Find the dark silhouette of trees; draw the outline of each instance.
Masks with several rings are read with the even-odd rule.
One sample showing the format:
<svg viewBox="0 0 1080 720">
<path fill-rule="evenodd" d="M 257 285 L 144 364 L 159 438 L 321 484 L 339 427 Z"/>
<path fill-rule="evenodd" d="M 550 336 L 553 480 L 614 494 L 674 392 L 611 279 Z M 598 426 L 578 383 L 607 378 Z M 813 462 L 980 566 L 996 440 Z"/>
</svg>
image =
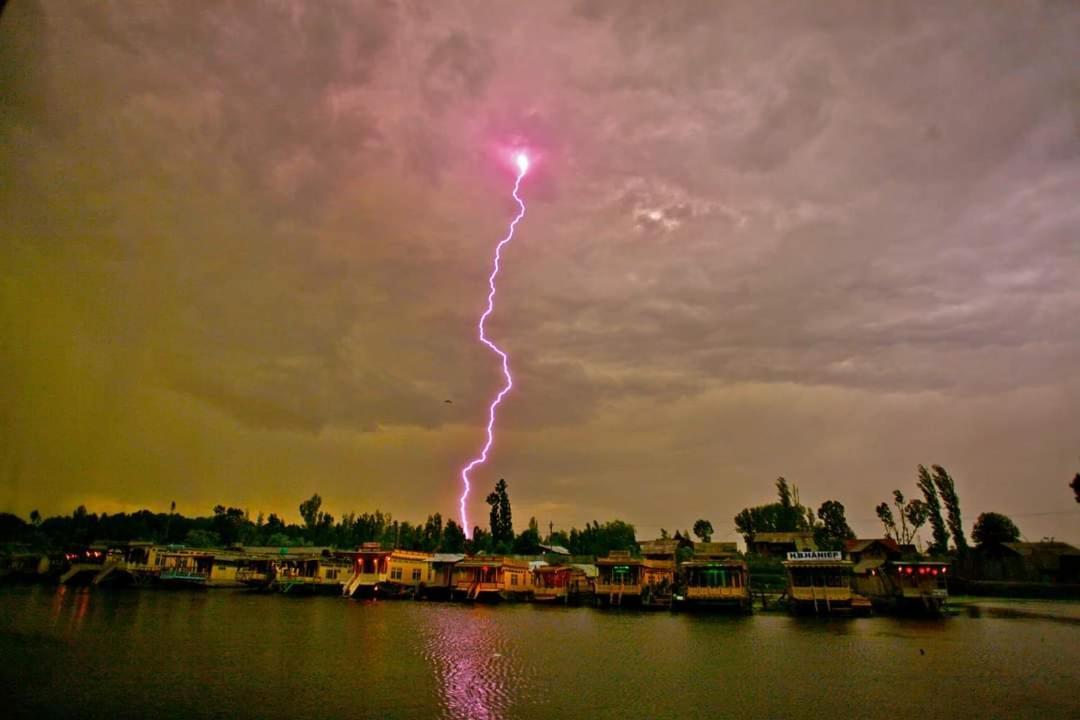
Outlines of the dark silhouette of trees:
<svg viewBox="0 0 1080 720">
<path fill-rule="evenodd" d="M 535 518 L 531 516 L 527 529 L 515 538 L 513 552 L 519 554 L 531 554 L 537 552 L 537 547 L 541 541 L 538 524 Z"/>
<path fill-rule="evenodd" d="M 885 534 L 887 538 L 897 539 L 899 532 L 893 514 L 890 507 L 885 501 L 875 507 L 876 514 L 882 523 L 885 529 Z"/>
<path fill-rule="evenodd" d="M 933 465 L 934 483 L 942 500 L 946 507 L 948 519 L 948 526 L 958 553 L 963 553 L 967 551 L 968 547 L 963 528 L 958 497 L 953 479 L 941 465 Z"/>
<path fill-rule="evenodd" d="M 987 512 L 979 515 L 972 532 L 972 538 L 980 549 L 996 546 L 1006 543 L 1019 541 L 1020 535 L 1019 529 L 1009 517 L 995 512 Z"/>
<path fill-rule="evenodd" d="M 754 534 L 762 532 L 787 532 L 812 530 L 815 523 L 812 510 L 803 506 L 799 502 L 797 488 L 790 486 L 784 477 L 779 477 L 776 482 L 778 501 L 771 504 L 742 509 L 735 517 L 735 526 L 749 546 Z"/>
<path fill-rule="evenodd" d="M 702 519 L 698 519 L 694 524 L 693 529 L 694 535 L 698 537 L 702 542 L 710 542 L 714 531 L 712 524 L 708 520 Z"/>
<path fill-rule="evenodd" d="M 949 536 L 941 511 L 941 505 L 934 482 L 927 468 L 920 464 L 917 470 L 918 474 L 917 485 L 924 495 L 928 520 L 931 526 L 933 539 L 927 549 L 930 554 L 941 555 L 947 553 Z"/>
<path fill-rule="evenodd" d="M 898 489 L 893 491 L 893 497 L 896 513 L 884 502 L 878 505 L 875 510 L 885 529 L 886 535 L 901 544 L 910 544 L 927 519 L 927 508 L 926 503 L 918 499 L 907 500 L 902 492 Z M 895 522 L 899 516 L 899 525 Z"/>
<path fill-rule="evenodd" d="M 843 548 L 844 541 L 855 537 L 855 534 L 847 522 L 845 508 L 839 501 L 827 500 L 819 508 L 817 514 L 819 522 L 815 528 L 815 542 L 820 549 L 829 550 L 839 550 Z"/>
<path fill-rule="evenodd" d="M 309 530 L 315 529 L 319 519 L 319 513 L 322 503 L 322 498 L 316 493 L 300 504 L 299 509 L 300 514 Z"/>
<path fill-rule="evenodd" d="M 465 553 L 466 539 L 464 531 L 453 519 L 448 519 L 443 530 L 442 537 L 439 550 L 447 553 Z"/>
<path fill-rule="evenodd" d="M 596 521 L 586 525 L 584 529 L 572 528 L 569 534 L 567 547 L 573 555 L 583 555 L 604 556 L 613 550 L 621 550 L 632 551 L 636 548 L 636 538 L 634 526 L 619 519 L 601 524 Z"/>
<path fill-rule="evenodd" d="M 502 547 L 501 552 L 509 552 L 509 548 L 513 545 L 515 538 L 513 528 L 511 507 L 505 479 L 500 479 L 496 484 L 493 492 L 487 496 L 486 501 L 491 507 L 489 515 L 491 536 L 496 550 Z"/>
<path fill-rule="evenodd" d="M 1080 504 L 1080 473 L 1077 473 L 1074 477 L 1070 484 L 1070 486 L 1074 493 L 1076 502 Z"/>
</svg>

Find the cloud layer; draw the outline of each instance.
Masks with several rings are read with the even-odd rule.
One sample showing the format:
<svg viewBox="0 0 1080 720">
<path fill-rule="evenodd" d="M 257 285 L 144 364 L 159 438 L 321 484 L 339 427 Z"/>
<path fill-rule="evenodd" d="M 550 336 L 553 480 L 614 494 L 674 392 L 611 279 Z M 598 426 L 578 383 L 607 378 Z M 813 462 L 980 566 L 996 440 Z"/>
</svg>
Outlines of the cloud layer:
<svg viewBox="0 0 1080 720">
<path fill-rule="evenodd" d="M 170 501 L 199 512 L 219 502 L 287 512 L 316 489 L 339 511 L 380 506 L 404 517 L 453 508 L 456 468 L 476 447 L 498 368 L 473 337 L 492 249 L 513 209 L 500 150 L 523 142 L 537 159 L 525 187 L 530 213 L 507 257 L 491 331 L 511 353 L 519 382 L 501 417 L 501 438 L 482 486 L 506 476 L 519 512 L 564 526 L 618 513 L 650 533 L 707 515 L 719 529 L 745 504 L 768 499 L 771 479 L 782 473 L 800 486 L 804 502 L 840 498 L 860 531 L 873 532 L 872 507 L 895 487 L 912 488 L 916 463 L 942 463 L 955 475 L 970 521 L 980 510 L 1012 511 L 1027 536 L 1077 536 L 1076 516 L 1057 514 L 1069 499 L 1066 482 L 1080 467 L 1080 205 L 1079 13 L 1074 4 L 781 3 L 323 3 L 277 2 L 250 4 L 15 3 L 0 16 L 0 65 L 7 98 L 0 118 L 1 370 L 10 379 L 1 397 L 0 505 L 61 511 L 89 496 L 112 508 Z"/>
</svg>

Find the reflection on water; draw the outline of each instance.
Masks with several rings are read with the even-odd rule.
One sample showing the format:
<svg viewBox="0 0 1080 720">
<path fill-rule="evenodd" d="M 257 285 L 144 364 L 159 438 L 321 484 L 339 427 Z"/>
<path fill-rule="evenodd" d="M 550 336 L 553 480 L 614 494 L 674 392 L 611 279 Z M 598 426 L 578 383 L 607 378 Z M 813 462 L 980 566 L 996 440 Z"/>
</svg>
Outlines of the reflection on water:
<svg viewBox="0 0 1080 720">
<path fill-rule="evenodd" d="M 492 609 L 475 607 L 473 612 L 448 612 L 442 607 L 431 609 L 430 624 L 426 631 L 425 654 L 439 683 L 440 703 L 444 715 L 448 717 L 466 717 L 478 720 L 496 720 L 506 716 L 513 675 L 509 672 L 510 658 L 505 657 L 499 644 L 500 636 L 493 622 Z"/>
<path fill-rule="evenodd" d="M 16 714 L 45 716 L 290 718 L 302 717 L 536 719 L 588 716 L 591 720 L 664 717 L 885 717 L 894 718 L 1080 717 L 1080 625 L 1032 618 L 1018 613 L 1076 614 L 1077 605 L 1016 606 L 1008 618 L 986 608 L 980 618 L 963 615 L 936 621 L 884 618 L 827 620 L 772 614 L 733 617 L 509 605 L 492 607 L 416 602 L 353 602 L 335 598 L 293 598 L 222 591 L 197 593 L 146 591 L 108 592 L 98 590 L 9 586 L 0 589 L 0 682 Z"/>
</svg>

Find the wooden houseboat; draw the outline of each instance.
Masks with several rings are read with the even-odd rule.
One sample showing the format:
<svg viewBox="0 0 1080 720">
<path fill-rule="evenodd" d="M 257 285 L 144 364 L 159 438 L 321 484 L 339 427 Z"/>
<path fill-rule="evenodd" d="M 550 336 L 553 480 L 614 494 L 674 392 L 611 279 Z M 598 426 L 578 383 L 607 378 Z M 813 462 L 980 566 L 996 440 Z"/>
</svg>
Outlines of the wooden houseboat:
<svg viewBox="0 0 1080 720">
<path fill-rule="evenodd" d="M 876 610 L 906 613 L 937 615 L 942 613 L 948 600 L 947 579 L 949 572 L 949 563 L 922 559 L 911 553 L 907 553 L 891 538 L 847 541 L 845 549 L 853 564 L 853 586 L 856 592 L 868 598 Z"/>
<path fill-rule="evenodd" d="M 839 551 L 796 551 L 787 553 L 787 560 L 783 563 L 788 580 L 787 591 L 789 606 L 794 613 L 835 614 L 868 614 L 871 608 L 870 601 L 852 590 L 852 561 L 844 560 Z"/>
<path fill-rule="evenodd" d="M 491 557 L 479 556 L 465 559 L 456 565 L 454 572 L 454 583 L 453 598 L 471 601 L 523 600 L 530 598 L 533 592 L 532 575 L 527 561 L 503 557 Z"/>
<path fill-rule="evenodd" d="M 695 543 L 693 558 L 680 564 L 679 592 L 677 596 L 677 605 L 682 609 L 694 610 L 701 609 L 726 609 L 747 612 L 751 611 L 751 599 L 747 564 L 737 554 L 733 543 Z"/>
<path fill-rule="evenodd" d="M 156 581 L 166 587 L 204 588 L 208 586 L 212 568 L 214 564 L 213 551 L 190 549 L 179 547 L 158 548 L 152 560 L 156 569 Z"/>
<path fill-rule="evenodd" d="M 350 560 L 335 556 L 327 550 L 320 555 L 300 556 L 283 556 L 274 562 L 274 578 L 271 583 L 271 588 L 283 593 L 296 595 L 341 594 L 345 585 L 352 575 L 353 564 Z"/>
<path fill-rule="evenodd" d="M 13 554 L 0 558 L 0 580 L 33 581 L 43 580 L 53 572 L 55 564 L 48 554 L 29 552 L 18 552 Z"/>
<path fill-rule="evenodd" d="M 642 606 L 657 609 L 669 609 L 672 605 L 676 583 L 676 568 L 677 552 L 681 541 L 677 539 L 660 539 L 652 541 L 640 543 L 639 548 L 643 559 L 642 572 L 643 585 L 642 592 Z"/>
<path fill-rule="evenodd" d="M 592 584 L 585 569 L 578 565 L 541 565 L 533 569 L 533 599 L 537 602 L 548 603 L 575 604 L 592 595 Z"/>
<path fill-rule="evenodd" d="M 423 594 L 425 598 L 445 600 L 451 599 L 455 584 L 455 567 L 465 559 L 465 555 L 458 553 L 435 553 L 431 556 L 430 565 L 430 578 Z"/>
<path fill-rule="evenodd" d="M 428 553 L 403 550 L 384 550 L 376 543 L 366 543 L 360 550 L 352 554 L 352 574 L 342 591 L 346 597 L 417 597 L 422 595 L 428 583 L 434 580 L 434 570 L 432 566 L 432 555 Z"/>
<path fill-rule="evenodd" d="M 597 576 L 595 584 L 595 597 L 597 604 L 611 606 L 634 605 L 640 607 L 644 580 L 644 560 L 634 557 L 627 551 L 610 551 L 608 556 L 597 560 Z"/>
</svg>

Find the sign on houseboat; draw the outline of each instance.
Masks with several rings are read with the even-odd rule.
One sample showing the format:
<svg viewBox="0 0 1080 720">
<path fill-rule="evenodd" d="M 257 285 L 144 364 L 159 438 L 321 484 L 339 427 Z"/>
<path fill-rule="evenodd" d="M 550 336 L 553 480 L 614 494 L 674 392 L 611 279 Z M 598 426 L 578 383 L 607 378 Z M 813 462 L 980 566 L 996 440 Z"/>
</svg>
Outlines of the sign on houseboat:
<svg viewBox="0 0 1080 720">
<path fill-rule="evenodd" d="M 842 554 L 838 551 L 798 551 L 787 553 L 787 561 L 838 561 L 842 560 Z"/>
</svg>

